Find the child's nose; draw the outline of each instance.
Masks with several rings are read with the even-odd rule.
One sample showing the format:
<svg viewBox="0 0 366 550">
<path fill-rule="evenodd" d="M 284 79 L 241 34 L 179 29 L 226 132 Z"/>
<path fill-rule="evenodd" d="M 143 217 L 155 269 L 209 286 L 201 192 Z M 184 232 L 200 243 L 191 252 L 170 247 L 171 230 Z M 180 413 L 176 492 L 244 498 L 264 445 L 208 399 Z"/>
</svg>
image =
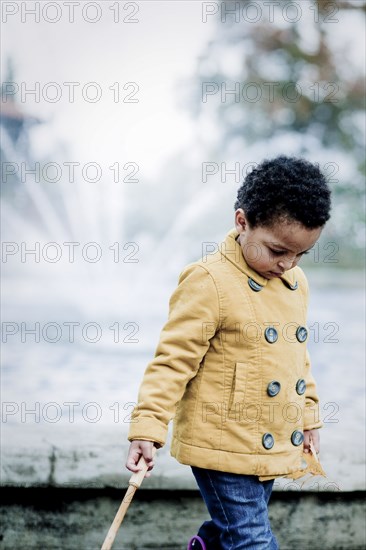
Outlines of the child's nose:
<svg viewBox="0 0 366 550">
<path fill-rule="evenodd" d="M 285 271 L 290 269 L 292 266 L 294 262 L 294 259 L 292 258 L 283 258 L 285 259 L 281 259 L 278 263 L 278 266 Z"/>
</svg>

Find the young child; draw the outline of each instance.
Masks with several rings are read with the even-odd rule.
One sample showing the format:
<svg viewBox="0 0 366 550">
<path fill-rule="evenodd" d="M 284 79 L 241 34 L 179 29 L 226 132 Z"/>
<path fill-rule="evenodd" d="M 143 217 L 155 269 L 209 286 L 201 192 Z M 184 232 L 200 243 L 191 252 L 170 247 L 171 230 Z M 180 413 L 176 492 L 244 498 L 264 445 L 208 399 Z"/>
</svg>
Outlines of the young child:
<svg viewBox="0 0 366 550">
<path fill-rule="evenodd" d="M 263 162 L 248 174 L 238 192 L 235 208 L 235 227 L 229 231 L 217 251 L 187 265 L 180 274 L 178 286 L 170 298 L 168 320 L 162 329 L 154 359 L 148 365 L 139 391 L 138 404 L 133 411 L 128 438 L 131 443 L 126 466 L 132 472 L 138 471 L 138 459 L 143 455 L 151 471 L 153 467 L 152 448 L 164 446 L 169 421 L 174 417 L 171 455 L 181 463 L 190 465 L 211 517 L 191 540 L 187 548 L 236 550 L 244 548 L 275 549 L 279 547 L 270 527 L 267 507 L 275 477 L 298 475 L 303 454 L 310 451 L 310 442 L 319 453 L 318 429 L 322 426 L 319 416 L 317 391 L 306 346 L 307 335 L 306 322 L 308 287 L 304 273 L 296 264 L 313 247 L 330 215 L 330 190 L 318 166 L 300 158 L 280 156 Z M 212 211 L 208 216 L 209 223 L 215 223 Z"/>
</svg>

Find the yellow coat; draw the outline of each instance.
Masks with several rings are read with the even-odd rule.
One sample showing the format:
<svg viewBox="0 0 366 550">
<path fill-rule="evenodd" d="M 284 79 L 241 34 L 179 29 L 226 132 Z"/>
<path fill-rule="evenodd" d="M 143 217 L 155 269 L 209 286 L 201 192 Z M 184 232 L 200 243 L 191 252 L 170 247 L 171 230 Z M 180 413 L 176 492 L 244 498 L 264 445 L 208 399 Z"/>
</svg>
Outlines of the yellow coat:
<svg viewBox="0 0 366 550">
<path fill-rule="evenodd" d="M 235 228 L 228 232 L 218 251 L 186 266 L 180 274 L 178 286 L 170 298 L 168 320 L 162 329 L 154 358 L 148 365 L 139 391 L 138 402 L 132 414 L 128 440 L 143 439 L 165 444 L 168 423 L 174 417 L 171 455 L 184 464 L 235 473 L 278 477 L 298 471 L 301 466 L 303 430 L 321 427 L 317 394 L 306 346 L 306 319 L 308 296 L 308 285 L 303 271 L 297 266 L 279 278 L 267 280 L 251 269 L 245 262 L 240 245 L 235 239 L 238 234 Z"/>
</svg>

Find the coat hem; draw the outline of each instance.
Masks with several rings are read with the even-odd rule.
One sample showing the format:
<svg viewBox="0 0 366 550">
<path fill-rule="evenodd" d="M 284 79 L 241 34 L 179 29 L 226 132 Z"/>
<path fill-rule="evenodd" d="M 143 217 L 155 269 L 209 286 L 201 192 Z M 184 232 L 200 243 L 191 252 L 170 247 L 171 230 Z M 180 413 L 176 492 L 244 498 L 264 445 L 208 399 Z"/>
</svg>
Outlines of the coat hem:
<svg viewBox="0 0 366 550">
<path fill-rule="evenodd" d="M 199 447 L 185 443 L 173 437 L 170 450 L 170 454 L 181 464 L 231 473 L 261 476 L 268 476 L 281 477 L 292 473 L 298 471 L 301 465 L 301 461 L 303 450 L 302 446 L 296 448 L 292 451 L 286 453 L 282 452 L 278 454 L 259 454 L 235 453 L 218 449 L 214 449 Z"/>
</svg>

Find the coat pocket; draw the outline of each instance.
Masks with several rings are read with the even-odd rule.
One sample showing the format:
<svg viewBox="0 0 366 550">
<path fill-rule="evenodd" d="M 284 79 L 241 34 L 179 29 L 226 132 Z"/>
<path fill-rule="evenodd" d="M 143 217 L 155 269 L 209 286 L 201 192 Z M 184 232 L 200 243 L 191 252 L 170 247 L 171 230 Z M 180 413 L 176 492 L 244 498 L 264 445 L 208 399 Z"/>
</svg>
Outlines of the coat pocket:
<svg viewBox="0 0 366 550">
<path fill-rule="evenodd" d="M 246 364 L 242 362 L 236 362 L 235 366 L 229 398 L 228 407 L 229 411 L 236 410 L 244 401 L 245 393 L 246 371 Z"/>
</svg>

